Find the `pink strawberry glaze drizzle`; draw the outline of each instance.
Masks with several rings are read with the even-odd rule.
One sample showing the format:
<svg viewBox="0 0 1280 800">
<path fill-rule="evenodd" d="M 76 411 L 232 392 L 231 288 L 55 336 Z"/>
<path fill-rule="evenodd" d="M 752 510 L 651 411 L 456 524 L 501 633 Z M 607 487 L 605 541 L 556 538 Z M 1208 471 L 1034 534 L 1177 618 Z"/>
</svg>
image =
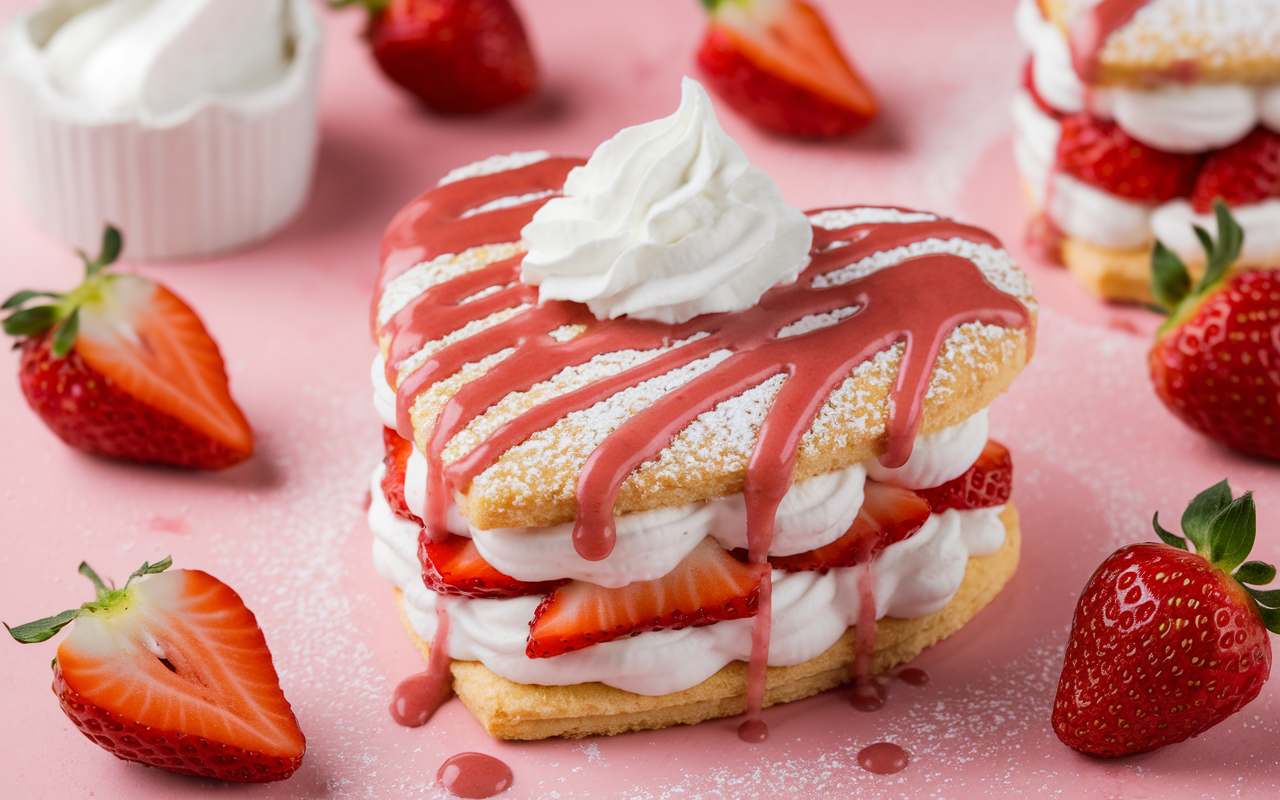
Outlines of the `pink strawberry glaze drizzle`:
<svg viewBox="0 0 1280 800">
<path fill-rule="evenodd" d="M 868 746 L 859 751 L 857 755 L 857 760 L 860 766 L 869 771 L 878 774 L 892 774 L 902 771 L 907 765 L 909 761 L 908 755 L 904 749 L 897 745 L 889 742 L 880 742 Z"/>
<path fill-rule="evenodd" d="M 859 559 L 865 566 L 857 581 L 857 588 L 859 599 L 858 617 L 855 632 L 855 644 L 852 671 L 854 686 L 851 703 L 857 710 L 867 712 L 880 709 L 885 701 L 885 692 L 871 671 L 872 659 L 877 638 L 874 565 L 875 561 L 869 553 L 859 553 Z M 858 547 L 868 552 L 876 542 L 870 537 Z"/>
<path fill-rule="evenodd" d="M 493 797 L 511 787 L 513 780 L 511 768 L 501 760 L 485 754 L 473 752 L 466 752 L 452 756 L 443 763 L 437 773 L 437 782 L 451 794 L 459 798 L 478 799 Z"/>
<path fill-rule="evenodd" d="M 437 630 L 430 650 L 427 669 L 400 682 L 394 691 L 390 712 L 396 722 L 407 727 L 417 727 L 426 723 L 451 694 L 451 675 L 447 643 L 449 631 L 449 618 L 447 610 L 453 599 L 440 594 L 436 599 Z"/>
<path fill-rule="evenodd" d="M 426 289 L 390 319 L 381 333 L 391 337 L 386 374 L 394 386 L 400 363 L 426 343 L 498 311 L 528 306 L 508 319 L 439 349 L 397 388 L 397 429 L 407 439 L 414 438 L 410 410 L 423 390 L 494 353 L 511 348 L 514 352 L 458 391 L 446 403 L 424 448 L 428 467 L 424 535 L 435 541 L 446 536 L 446 503 L 453 490 L 463 490 L 506 451 L 576 411 L 585 410 L 614 394 L 724 349 L 733 351 L 723 362 L 646 407 L 608 436 L 587 458 L 578 483 L 574 546 L 584 558 L 599 560 L 611 553 L 615 539 L 613 511 L 621 484 L 640 465 L 655 458 L 678 432 L 705 412 L 780 373 L 788 376 L 761 426 L 744 480 L 750 562 L 761 566 L 762 580 L 748 679 L 748 719 L 739 735 L 757 742 L 767 734 L 759 715 L 765 687 L 770 618 L 768 554 L 777 507 L 791 485 L 800 441 L 832 391 L 859 365 L 899 342 L 905 349 L 888 405 L 886 466 L 899 466 L 908 459 L 920 425 L 926 388 L 943 341 L 958 324 L 977 322 L 1027 330 L 1032 322 L 1023 303 L 993 287 L 970 260 L 949 254 L 922 255 L 841 285 L 815 289 L 813 280 L 872 255 L 929 238 L 958 238 L 999 247 L 998 239 L 979 229 L 942 219 L 924 222 L 856 225 L 840 230 L 815 229 L 810 264 L 794 283 L 770 289 L 753 308 L 734 314 L 703 315 L 678 326 L 626 318 L 598 321 L 582 305 L 560 301 L 538 302 L 536 288 L 519 283 L 519 256 Z M 385 237 L 379 289 L 417 263 L 484 244 L 513 242 L 544 200 L 464 218 L 463 213 L 496 199 L 561 188 L 566 173 L 581 160 L 551 159 L 523 168 L 461 181 L 429 191 L 395 217 Z M 621 373 L 551 399 L 505 423 L 464 456 L 445 466 L 441 453 L 455 435 L 509 393 L 523 391 L 597 355 L 620 350 L 652 350 L 671 349 Z M 778 330 L 805 317 L 854 307 L 860 310 L 834 324 L 790 338 L 777 338 Z M 560 343 L 549 334 L 564 325 L 584 325 L 585 332 Z M 472 302 L 463 302 L 488 288 L 496 291 Z"/>
<path fill-rule="evenodd" d="M 1081 12 L 1072 22 L 1068 37 L 1074 69 L 1085 84 L 1090 85 L 1096 82 L 1099 65 L 1099 56 L 1109 36 L 1115 31 L 1129 22 L 1138 11 L 1148 4 L 1151 0 L 1103 0 L 1095 5 Z"/>
</svg>

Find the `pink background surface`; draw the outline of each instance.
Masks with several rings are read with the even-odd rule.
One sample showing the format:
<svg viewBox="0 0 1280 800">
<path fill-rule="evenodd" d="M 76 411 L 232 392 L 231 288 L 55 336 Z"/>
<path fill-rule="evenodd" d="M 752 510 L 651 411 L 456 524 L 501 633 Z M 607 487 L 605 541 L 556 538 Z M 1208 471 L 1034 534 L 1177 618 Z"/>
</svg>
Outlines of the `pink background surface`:
<svg viewBox="0 0 1280 800">
<path fill-rule="evenodd" d="M 285 784 L 236 788 L 118 762 L 76 733 L 48 691 L 53 643 L 24 647 L 0 641 L 0 768 L 10 797 L 440 797 L 434 774 L 445 757 L 468 749 L 493 754 L 512 766 L 516 784 L 504 797 L 969 797 L 1035 794 L 1124 798 L 1268 795 L 1280 789 L 1280 685 L 1268 685 L 1255 703 L 1201 738 L 1140 757 L 1105 763 L 1076 755 L 1053 737 L 1048 718 L 1075 596 L 1102 557 L 1123 543 L 1151 539 L 1148 520 L 1157 508 L 1172 522 L 1195 492 L 1224 477 L 1258 492 L 1260 535 L 1255 557 L 1280 562 L 1280 471 L 1231 455 L 1185 429 L 1164 410 L 1150 390 L 1144 363 L 1154 316 L 1097 305 L 1059 271 L 1036 263 L 1020 245 L 1025 216 L 1010 153 L 1008 104 L 1023 56 L 1012 29 L 1013 0 L 825 2 L 833 26 L 883 100 L 883 116 L 870 130 L 844 143 L 795 143 L 758 133 L 728 109 L 722 125 L 800 208 L 864 202 L 927 207 L 984 225 L 1001 236 L 1035 281 L 1043 307 L 1036 360 L 992 410 L 993 433 L 1013 449 L 1024 534 L 1023 564 L 1005 592 L 961 632 L 916 660 L 934 679 L 921 689 L 894 683 L 885 710 L 857 714 L 839 691 L 764 712 L 773 736 L 761 746 L 744 745 L 734 735 L 737 719 L 606 739 L 510 744 L 489 739 L 455 700 L 425 729 L 399 729 L 384 710 L 394 683 L 422 666 L 402 632 L 389 593 L 372 568 L 363 511 L 369 470 L 380 457 L 379 424 L 370 404 L 367 311 L 380 233 L 394 211 L 454 167 L 496 153 L 539 148 L 584 155 L 619 128 L 673 112 L 704 24 L 695 0 L 525 0 L 519 2 L 544 69 L 544 92 L 534 102 L 478 120 L 442 120 L 425 115 L 377 74 L 359 39 L 360 14 L 324 12 L 330 35 L 325 61 L 320 161 L 312 200 L 294 224 L 262 246 L 223 258 L 139 267 L 192 302 L 222 345 L 236 397 L 256 430 L 259 454 L 244 466 L 216 474 L 191 474 L 104 462 L 63 447 L 27 410 L 14 379 L 0 380 L 1 618 L 12 625 L 78 605 L 91 591 L 75 568 L 85 558 L 104 575 L 122 579 L 143 560 L 172 555 L 179 566 L 205 569 L 232 584 L 257 614 L 310 747 L 302 769 Z M 31 223 L 13 197 L 7 164 L 0 168 L 0 296 L 22 288 L 68 288 L 79 278 L 78 260 Z M 895 776 L 875 776 L 855 766 L 858 749 L 885 739 L 911 752 L 911 766 Z M 0 373 L 16 374 L 18 355 L 5 352 Z M 3 0 L 3 17 L 28 3 Z"/>
</svg>

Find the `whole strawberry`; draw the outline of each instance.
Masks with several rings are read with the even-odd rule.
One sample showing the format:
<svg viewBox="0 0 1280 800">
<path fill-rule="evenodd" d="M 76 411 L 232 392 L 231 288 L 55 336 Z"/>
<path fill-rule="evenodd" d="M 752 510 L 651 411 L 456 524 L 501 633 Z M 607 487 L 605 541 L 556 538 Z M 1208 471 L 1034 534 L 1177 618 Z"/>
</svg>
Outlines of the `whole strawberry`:
<svg viewBox="0 0 1280 800">
<path fill-rule="evenodd" d="M 131 461 L 208 469 L 224 468 L 249 458 L 253 450 L 252 431 L 229 393 L 223 361 L 217 347 L 192 309 L 167 289 L 137 274 L 117 274 L 106 271 L 119 255 L 122 241 L 119 232 L 108 226 L 99 258 L 85 261 L 85 281 L 69 293 L 25 291 L 13 295 L 0 308 L 12 311 L 3 323 L 4 332 L 16 337 L 22 350 L 20 384 L 29 405 L 55 433 L 69 445 L 94 454 Z"/>
<path fill-rule="evenodd" d="M 706 84 L 734 109 L 762 128 L 786 134 L 807 137 L 835 137 L 847 135 L 865 126 L 877 113 L 877 102 L 842 53 L 821 15 L 804 0 L 701 0 L 712 16 L 697 57 Z"/>
<path fill-rule="evenodd" d="M 1153 293 L 1160 305 L 1171 314 L 1157 334 L 1149 359 L 1154 388 L 1167 407 L 1187 425 L 1234 450 L 1251 455 L 1280 460 L 1280 342 L 1274 332 L 1280 310 L 1280 278 L 1269 270 L 1229 270 L 1238 258 L 1244 234 L 1221 199 L 1214 204 L 1220 234 L 1215 242 L 1204 229 L 1196 228 L 1207 255 L 1206 271 L 1194 288 L 1182 260 L 1158 243 L 1153 257 Z"/>
<path fill-rule="evenodd" d="M 366 5 L 370 13 L 367 35 L 375 59 L 387 77 L 417 96 L 428 109 L 443 114 L 478 114 L 513 102 L 531 93 L 537 85 L 537 68 L 521 20 L 508 0 L 337 0 L 333 6 Z"/>
<path fill-rule="evenodd" d="M 86 737 L 119 758 L 183 774 L 241 782 L 262 782 L 286 779 L 301 765 L 306 742 L 280 686 L 262 631 L 236 592 L 204 571 L 167 570 L 172 562 L 167 558 L 156 564 L 143 564 L 121 588 L 108 587 L 86 563 L 78 570 L 95 584 L 96 600 L 55 616 L 8 629 L 19 643 L 43 642 L 74 621 L 74 628 L 59 646 L 53 665 L 53 689 L 65 714 Z"/>
<path fill-rule="evenodd" d="M 1244 584 L 1268 584 L 1276 574 L 1274 566 L 1247 559 L 1255 538 L 1255 506 L 1250 492 L 1234 500 L 1226 480 L 1197 495 L 1182 517 L 1183 539 L 1161 528 L 1157 516 L 1152 523 L 1164 544 L 1150 543 L 1125 546 L 1107 558 L 1086 584 L 1076 609 L 1052 716 L 1053 730 L 1066 745 L 1093 756 L 1112 757 L 1145 752 L 1195 736 L 1224 720 L 1255 698 L 1269 675 L 1272 656 L 1267 630 L 1280 633 L 1280 591 L 1263 591 Z"/>
</svg>

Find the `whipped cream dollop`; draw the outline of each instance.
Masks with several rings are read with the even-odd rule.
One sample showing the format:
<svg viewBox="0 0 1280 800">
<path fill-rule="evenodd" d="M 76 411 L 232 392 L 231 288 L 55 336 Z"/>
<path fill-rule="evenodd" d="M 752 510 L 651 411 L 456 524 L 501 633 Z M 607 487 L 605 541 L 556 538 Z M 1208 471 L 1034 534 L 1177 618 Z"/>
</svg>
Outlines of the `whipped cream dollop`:
<svg viewBox="0 0 1280 800">
<path fill-rule="evenodd" d="M 91 111 L 104 115 L 165 116 L 175 114 L 207 97 L 251 92 L 275 83 L 285 74 L 290 59 L 286 9 L 287 0 L 107 0 L 93 4 L 63 2 L 69 17 L 53 31 L 42 49 L 44 65 L 53 87 Z"/>
<path fill-rule="evenodd" d="M 803 213 L 784 202 L 779 188 L 767 174 L 750 164 L 741 148 L 721 129 L 706 91 L 695 80 L 683 79 L 681 105 L 673 116 L 625 129 L 599 146 L 585 166 L 573 169 L 565 182 L 563 196 L 548 201 L 521 232 L 529 250 L 523 261 L 522 281 L 539 287 L 539 298 L 584 302 L 599 319 L 630 317 L 677 323 L 705 313 L 740 311 L 750 307 L 773 285 L 793 281 L 807 262 L 813 233 Z"/>
</svg>

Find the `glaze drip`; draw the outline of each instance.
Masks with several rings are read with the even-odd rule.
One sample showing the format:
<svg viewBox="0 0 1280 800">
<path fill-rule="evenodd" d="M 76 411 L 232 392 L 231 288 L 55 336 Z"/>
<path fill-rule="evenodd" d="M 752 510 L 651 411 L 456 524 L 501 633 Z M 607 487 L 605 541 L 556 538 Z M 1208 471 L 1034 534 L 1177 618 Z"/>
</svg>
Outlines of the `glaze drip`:
<svg viewBox="0 0 1280 800">
<path fill-rule="evenodd" d="M 1128 23 L 1139 10 L 1148 4 L 1151 0 L 1102 0 L 1095 5 L 1080 12 L 1071 24 L 1068 37 L 1074 69 L 1085 84 L 1096 84 L 1099 68 L 1099 56 L 1111 34 Z"/>
<path fill-rule="evenodd" d="M 889 394 L 884 464 L 897 467 L 907 461 L 920 427 L 925 397 L 936 360 L 948 335 L 960 324 L 981 323 L 1026 330 L 1032 325 L 1028 309 L 1016 298 L 995 288 L 970 259 L 945 253 L 916 256 L 844 283 L 817 279 L 874 255 L 928 239 L 958 239 L 999 248 L 991 233 L 944 219 L 887 224 L 865 223 L 834 230 L 815 227 L 810 262 L 795 282 L 770 289 L 755 307 L 738 313 L 704 315 L 676 325 L 632 319 L 597 320 L 583 305 L 561 301 L 537 302 L 536 289 L 518 283 L 519 257 L 499 262 L 426 290 L 393 316 L 381 333 L 391 339 L 386 373 L 392 386 L 404 360 L 427 343 L 500 311 L 510 317 L 439 349 L 401 381 L 397 389 L 397 426 L 402 437 L 413 439 L 411 409 L 422 391 L 497 352 L 511 353 L 455 393 L 444 406 L 423 448 L 429 469 L 423 535 L 436 542 L 446 536 L 445 506 L 453 491 L 461 491 L 508 450 L 574 412 L 585 410 L 614 394 L 723 350 L 729 357 L 632 416 L 598 445 L 582 468 L 576 490 L 575 549 L 587 560 L 607 558 L 614 546 L 614 507 L 621 485 L 637 467 L 656 458 L 676 434 L 702 414 L 777 375 L 787 376 L 761 425 L 744 477 L 749 561 L 762 569 L 759 611 L 754 625 L 748 696 L 750 738 L 760 736 L 770 613 L 768 555 L 778 504 L 791 486 L 800 443 L 830 395 L 858 366 L 897 344 L 904 345 L 898 376 Z M 395 218 L 384 241 L 382 286 L 417 263 L 482 245 L 514 241 L 544 199 L 467 217 L 465 212 L 501 198 L 557 189 L 576 160 L 550 159 L 524 168 L 460 181 L 430 191 Z M 456 435 L 510 393 L 526 391 L 562 371 L 616 350 L 667 350 L 614 376 L 545 401 L 499 427 L 468 453 L 446 465 L 441 454 Z M 782 338 L 778 332 L 803 318 L 857 309 L 827 326 Z M 583 333 L 564 342 L 551 335 L 565 325 L 582 326 Z"/>
</svg>

